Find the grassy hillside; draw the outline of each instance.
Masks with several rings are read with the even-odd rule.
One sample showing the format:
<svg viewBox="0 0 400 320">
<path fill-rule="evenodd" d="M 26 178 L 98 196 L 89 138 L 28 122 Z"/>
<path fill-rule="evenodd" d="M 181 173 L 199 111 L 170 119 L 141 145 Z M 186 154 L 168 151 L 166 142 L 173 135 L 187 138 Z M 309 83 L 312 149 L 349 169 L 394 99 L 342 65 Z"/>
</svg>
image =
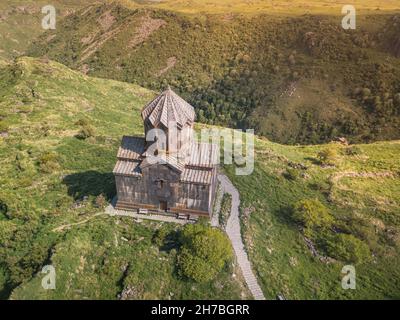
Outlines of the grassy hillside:
<svg viewBox="0 0 400 320">
<path fill-rule="evenodd" d="M 219 13 L 234 12 L 251 14 L 263 12 L 268 12 L 269 14 L 290 15 L 295 15 L 308 13 L 329 14 L 340 14 L 343 5 L 348 4 L 344 1 L 330 0 L 250 0 L 217 0 L 213 1 L 193 0 L 121 0 L 120 3 L 131 8 L 144 7 L 159 8 L 187 13 L 197 13 L 201 12 L 214 13 Z M 374 11 L 384 11 L 399 10 L 398 3 L 394 0 L 353 0 L 351 3 L 359 10 L 363 12 Z"/>
<path fill-rule="evenodd" d="M 46 5 L 49 5 L 49 1 L 41 0 L 2 0 L 0 4 L 0 57 L 11 59 L 24 53 L 34 39 L 44 31 L 41 26 L 41 21 L 44 16 L 41 12 L 41 8 Z M 72 12 L 77 9 L 87 5 L 95 1 L 81 0 L 55 0 L 50 3 L 56 8 L 58 21 Z"/>
<path fill-rule="evenodd" d="M 200 285 L 182 279 L 176 273 L 176 250 L 162 250 L 151 241 L 160 224 L 113 218 L 95 214 L 103 211 L 100 194 L 109 200 L 116 192 L 111 172 L 122 134 L 139 134 L 143 131 L 138 110 L 155 94 L 135 85 L 88 77 L 51 61 L 23 58 L 11 65 L 1 66 L 0 115 L 0 281 L 1 298 L 34 298 L 113 299 L 126 288 L 131 289 L 131 299 L 158 298 L 164 299 L 201 298 L 247 298 L 248 294 L 237 276 L 233 277 L 234 270 L 224 270 L 214 282 Z M 334 144 L 314 146 L 283 146 L 257 137 L 255 172 L 249 177 L 236 177 L 231 166 L 224 168 L 240 191 L 242 203 L 241 215 L 246 245 L 255 271 L 268 298 L 281 294 L 290 299 L 399 298 L 400 226 L 399 141 L 349 146 Z M 328 228 L 305 229 L 293 218 L 292 207 L 298 200 L 317 199 L 327 211 L 333 224 Z M 40 290 L 41 266 L 54 263 L 57 273 L 57 290 L 51 291 Z M 357 290 L 343 291 L 340 285 L 340 268 L 349 263 L 356 266 Z M 76 136 L 85 124 L 93 128 L 91 137 L 79 140 Z M 328 149 L 333 150 L 326 159 L 318 157 L 318 153 Z M 177 228 L 171 224 L 162 228 Z"/>
<path fill-rule="evenodd" d="M 266 296 L 273 299 L 279 293 L 290 299 L 400 299 L 400 293 L 400 201 L 400 164 L 399 159 L 400 141 L 348 146 L 336 144 L 314 146 L 294 147 L 278 145 L 264 140 L 256 140 L 256 168 L 251 176 L 240 177 L 233 174 L 232 168 L 227 168 L 230 177 L 240 191 L 242 203 L 241 212 L 242 223 L 245 229 L 243 233 L 250 257 Z M 308 232 L 293 218 L 293 204 L 305 199 L 318 200 L 325 206 L 333 220 L 333 225 L 328 230 L 318 229 Z M 341 286 L 341 268 L 349 263 L 356 267 L 357 290 L 343 290 Z M 324 165 L 319 162 L 318 157 L 319 152 L 331 148 L 337 151 L 332 165 Z M 358 252 L 363 248 L 368 252 L 362 261 L 355 262 L 349 253 L 344 259 L 343 250 L 348 244 L 347 252 Z M 357 242 L 359 249 L 353 248 L 349 241 Z"/>
<path fill-rule="evenodd" d="M 179 231 L 178 226 L 135 221 L 128 218 L 114 218 L 95 214 L 104 212 L 103 203 L 115 195 L 115 188 L 112 170 L 115 163 L 116 152 L 123 134 L 142 134 L 141 108 L 155 94 L 143 88 L 110 80 L 90 78 L 54 62 L 23 57 L 10 65 L 1 65 L 0 74 L 0 297 L 19 299 L 115 299 L 125 289 L 130 289 L 130 299 L 192 299 L 197 298 L 238 299 L 248 297 L 248 293 L 231 267 L 221 273 L 213 283 L 199 284 L 184 280 L 176 272 L 176 241 L 172 239 L 168 248 L 160 248 L 151 241 L 159 228 Z M 46 291 L 41 288 L 41 267 L 52 263 L 56 269 L 57 289 Z M 78 132 L 90 126 L 93 135 L 85 139 L 77 139 Z"/>
<path fill-rule="evenodd" d="M 158 90 L 169 83 L 197 106 L 199 121 L 233 127 L 254 127 L 258 133 L 278 142 L 291 143 L 317 143 L 328 142 L 337 136 L 344 136 L 354 142 L 366 142 L 399 138 L 400 94 L 399 80 L 400 74 L 399 16 L 393 13 L 358 15 L 357 30 L 342 30 L 340 15 L 271 15 L 264 13 L 255 15 L 198 13 L 194 15 L 149 8 L 130 9 L 115 3 L 88 7 L 64 19 L 57 30 L 42 35 L 29 50 L 29 55 L 46 56 L 90 75 L 136 83 L 148 88 Z M 156 6 L 174 8 L 174 3 L 162 2 Z"/>
</svg>

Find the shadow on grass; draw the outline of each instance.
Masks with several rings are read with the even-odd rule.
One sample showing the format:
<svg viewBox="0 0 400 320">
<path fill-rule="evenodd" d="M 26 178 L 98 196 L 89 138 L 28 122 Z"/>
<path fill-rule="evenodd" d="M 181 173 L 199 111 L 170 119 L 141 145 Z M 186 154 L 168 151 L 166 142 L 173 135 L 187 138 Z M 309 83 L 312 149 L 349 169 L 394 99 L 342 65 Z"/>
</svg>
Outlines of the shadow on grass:
<svg viewBox="0 0 400 320">
<path fill-rule="evenodd" d="M 87 196 L 97 196 L 102 194 L 106 197 L 108 201 L 111 201 L 116 192 L 115 181 L 114 177 L 112 173 L 103 173 L 95 171 L 86 171 L 72 174 L 64 177 L 63 182 L 68 188 L 68 194 L 74 198 L 74 200 L 79 200 Z"/>
</svg>

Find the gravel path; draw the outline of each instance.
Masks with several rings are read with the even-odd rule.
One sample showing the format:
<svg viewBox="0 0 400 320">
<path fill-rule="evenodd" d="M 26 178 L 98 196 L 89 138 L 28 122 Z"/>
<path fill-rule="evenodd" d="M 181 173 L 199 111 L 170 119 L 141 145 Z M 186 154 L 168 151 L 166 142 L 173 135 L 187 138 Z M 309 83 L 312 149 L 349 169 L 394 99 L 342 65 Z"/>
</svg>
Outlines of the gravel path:
<svg viewBox="0 0 400 320">
<path fill-rule="evenodd" d="M 232 197 L 232 203 L 231 212 L 227 222 L 226 231 L 232 243 L 239 267 L 241 268 L 244 279 L 255 300 L 265 300 L 265 298 L 262 291 L 252 270 L 251 265 L 244 247 L 241 235 L 240 226 L 239 213 L 240 199 L 238 190 L 237 190 L 226 175 L 219 175 L 218 178 L 220 182 L 223 193 L 229 193 Z"/>
</svg>

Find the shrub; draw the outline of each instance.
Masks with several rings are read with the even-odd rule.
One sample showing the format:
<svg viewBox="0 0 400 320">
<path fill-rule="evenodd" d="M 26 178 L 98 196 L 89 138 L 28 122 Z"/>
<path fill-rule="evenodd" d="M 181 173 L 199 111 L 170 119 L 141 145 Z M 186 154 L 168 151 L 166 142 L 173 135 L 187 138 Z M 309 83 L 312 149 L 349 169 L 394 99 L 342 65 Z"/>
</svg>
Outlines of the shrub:
<svg viewBox="0 0 400 320">
<path fill-rule="evenodd" d="M 6 215 L 8 211 L 8 207 L 5 201 L 4 201 L 0 199 L 0 215 L 2 215 L 6 216 Z"/>
<path fill-rule="evenodd" d="M 47 152 L 43 154 L 42 154 L 40 158 L 39 159 L 39 163 L 40 171 L 44 172 L 45 173 L 50 173 L 58 169 L 59 167 L 59 162 L 58 164 L 59 159 L 57 154 L 53 152 Z"/>
<path fill-rule="evenodd" d="M 156 231 L 152 239 L 152 243 L 159 247 L 162 247 L 168 234 L 168 230 L 166 228 L 162 228 L 162 227 Z"/>
<path fill-rule="evenodd" d="M 106 206 L 107 202 L 107 201 L 104 195 L 102 194 L 101 194 L 97 196 L 95 200 L 95 206 L 98 208 L 104 208 Z"/>
<path fill-rule="evenodd" d="M 221 227 L 225 228 L 231 209 L 232 200 L 232 196 L 230 194 L 226 193 L 223 196 L 221 203 L 221 206 L 219 214 L 219 223 Z"/>
<path fill-rule="evenodd" d="M 319 181 L 314 183 L 309 186 L 314 190 L 318 191 L 324 195 L 327 196 L 330 194 L 331 188 L 332 187 L 330 183 L 331 182 L 326 181 L 322 180 L 324 181 Z"/>
<path fill-rule="evenodd" d="M 283 174 L 286 179 L 291 180 L 293 181 L 298 179 L 300 175 L 298 170 L 297 170 L 293 168 L 287 168 L 285 172 Z"/>
<path fill-rule="evenodd" d="M 325 165 L 332 165 L 334 164 L 337 157 L 337 152 L 335 148 L 331 146 L 323 150 L 318 153 L 318 158 L 321 163 Z"/>
<path fill-rule="evenodd" d="M 358 239 L 352 235 L 346 234 L 337 234 L 332 240 L 328 240 L 327 245 L 327 252 L 330 256 L 343 261 L 347 262 L 356 263 L 360 263 L 368 261 L 371 257 L 369 247 L 362 241 Z"/>
<path fill-rule="evenodd" d="M 87 120 L 83 118 L 82 118 L 75 122 L 75 125 L 82 126 L 88 126 L 89 124 L 88 120 Z"/>
<path fill-rule="evenodd" d="M 2 292 L 6 290 L 9 281 L 9 277 L 7 272 L 5 268 L 0 265 L 0 299 L 4 299 L 6 297 L 2 297 Z"/>
<path fill-rule="evenodd" d="M 368 88 L 363 88 L 361 92 L 362 92 L 362 95 L 364 99 L 368 98 L 371 94 L 371 90 Z"/>
<path fill-rule="evenodd" d="M 0 133 L 4 132 L 8 132 L 9 127 L 7 126 L 9 125 L 5 125 L 7 124 L 1 121 L 0 122 Z"/>
<path fill-rule="evenodd" d="M 232 249 L 229 241 L 226 235 L 220 230 L 201 223 L 186 225 L 183 230 L 181 236 L 182 245 L 178 259 L 178 263 L 180 271 L 184 276 L 197 282 L 206 282 L 215 278 L 215 277 L 232 258 Z"/>
<path fill-rule="evenodd" d="M 361 149 L 357 146 L 350 146 L 345 149 L 345 154 L 351 156 L 360 155 L 362 153 Z"/>
<path fill-rule="evenodd" d="M 85 126 L 82 126 L 80 131 L 79 132 L 76 137 L 79 139 L 85 140 L 86 139 L 90 137 L 94 136 L 94 130 L 92 126 L 88 125 L 83 125 Z"/>
<path fill-rule="evenodd" d="M 333 218 L 328 211 L 328 209 L 318 200 L 309 199 L 305 199 L 295 203 L 293 207 L 292 213 L 292 217 L 297 221 L 304 225 L 307 229 L 311 229 L 316 227 L 325 228 L 329 228 L 333 222 Z"/>
</svg>

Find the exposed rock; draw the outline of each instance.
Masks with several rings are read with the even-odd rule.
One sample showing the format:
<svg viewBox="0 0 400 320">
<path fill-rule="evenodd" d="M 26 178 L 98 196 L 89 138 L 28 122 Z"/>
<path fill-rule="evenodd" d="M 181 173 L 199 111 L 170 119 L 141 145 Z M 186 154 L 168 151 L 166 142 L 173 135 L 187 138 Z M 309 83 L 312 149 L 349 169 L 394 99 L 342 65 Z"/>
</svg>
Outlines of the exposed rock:
<svg viewBox="0 0 400 320">
<path fill-rule="evenodd" d="M 167 23 L 164 20 L 160 19 L 154 19 L 149 16 L 145 16 L 141 19 L 141 23 L 137 29 L 136 29 L 134 37 L 130 40 L 128 47 L 133 48 L 142 43 L 154 32 Z"/>
<path fill-rule="evenodd" d="M 167 59 L 167 66 L 156 73 L 155 75 L 158 77 L 162 75 L 175 66 L 175 65 L 177 61 L 176 56 L 175 58 L 174 56 Z"/>
<path fill-rule="evenodd" d="M 288 163 L 288 167 L 289 166 L 295 169 L 307 170 L 308 168 L 307 166 L 301 163 L 294 163 L 296 162 L 289 161 Z"/>
<path fill-rule="evenodd" d="M 102 14 L 97 20 L 97 21 L 100 25 L 103 31 L 107 31 L 114 23 L 115 21 L 115 17 L 113 16 L 112 15 L 110 10 Z"/>
<path fill-rule="evenodd" d="M 138 291 L 135 287 L 131 286 L 128 286 L 124 288 L 122 292 L 118 295 L 118 299 L 121 300 L 129 300 L 136 299 L 138 296 Z"/>
<path fill-rule="evenodd" d="M 339 143 L 348 146 L 346 145 L 350 145 L 349 144 L 348 140 L 344 137 L 338 137 L 334 139 L 334 142 L 338 142 Z"/>
</svg>

